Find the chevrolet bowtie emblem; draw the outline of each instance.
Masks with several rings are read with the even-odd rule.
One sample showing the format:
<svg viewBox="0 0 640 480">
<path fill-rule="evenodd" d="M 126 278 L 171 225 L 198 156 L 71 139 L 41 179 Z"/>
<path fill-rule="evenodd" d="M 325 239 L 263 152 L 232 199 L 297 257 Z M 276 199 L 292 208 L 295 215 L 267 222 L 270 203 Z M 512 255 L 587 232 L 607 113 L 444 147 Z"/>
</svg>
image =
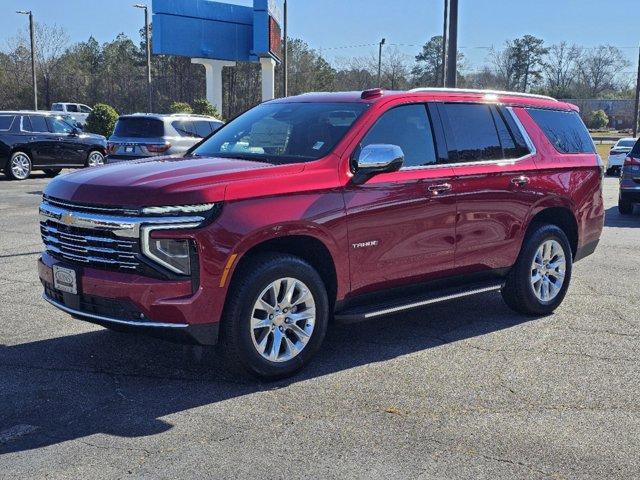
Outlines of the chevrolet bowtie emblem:
<svg viewBox="0 0 640 480">
<path fill-rule="evenodd" d="M 72 225 L 74 222 L 74 217 L 72 213 L 66 213 L 62 215 L 61 220 L 65 225 Z"/>
</svg>

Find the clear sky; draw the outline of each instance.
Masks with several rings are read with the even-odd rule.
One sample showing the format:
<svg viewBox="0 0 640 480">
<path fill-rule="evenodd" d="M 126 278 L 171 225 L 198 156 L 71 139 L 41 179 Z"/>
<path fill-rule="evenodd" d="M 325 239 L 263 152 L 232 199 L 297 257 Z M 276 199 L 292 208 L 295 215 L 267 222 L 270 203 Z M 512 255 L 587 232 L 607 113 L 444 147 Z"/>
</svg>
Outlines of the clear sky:
<svg viewBox="0 0 640 480">
<path fill-rule="evenodd" d="M 640 42 L 640 0 L 460 0 L 460 25 L 459 44 L 467 59 L 467 65 L 472 69 L 483 63 L 489 46 L 501 46 L 505 40 L 526 34 L 531 34 L 544 38 L 547 43 L 565 41 L 589 47 L 605 43 L 619 47 L 632 64 L 628 69 L 630 75 L 637 67 L 637 47 Z M 414 55 L 430 36 L 442 34 L 443 0 L 289 0 L 290 35 L 304 39 L 331 60 L 353 56 L 365 56 L 376 52 L 376 43 L 383 37 L 407 54 Z M 37 21 L 57 24 L 67 29 L 72 41 L 86 40 L 91 34 L 101 42 L 113 39 L 120 31 L 136 38 L 143 21 L 142 11 L 132 8 L 132 0 L 0 0 L 0 48 L 4 48 L 8 39 L 27 23 L 26 17 L 14 14 L 15 10 L 33 10 Z M 248 5 L 252 4 L 251 0 L 235 0 L 227 2 Z"/>
</svg>

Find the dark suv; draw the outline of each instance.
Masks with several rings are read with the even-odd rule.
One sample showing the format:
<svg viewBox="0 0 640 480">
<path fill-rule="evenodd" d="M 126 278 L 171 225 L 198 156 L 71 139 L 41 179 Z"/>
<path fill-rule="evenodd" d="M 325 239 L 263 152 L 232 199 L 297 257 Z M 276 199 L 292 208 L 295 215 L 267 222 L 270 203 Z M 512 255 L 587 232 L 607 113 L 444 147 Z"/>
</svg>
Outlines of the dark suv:
<svg viewBox="0 0 640 480">
<path fill-rule="evenodd" d="M 306 364 L 322 345 L 330 318 L 355 322 L 385 316 L 485 292 L 500 292 L 510 308 L 527 315 L 548 315 L 562 303 L 570 283 L 573 263 L 594 252 L 602 232 L 604 216 L 602 193 L 603 165 L 575 106 L 546 97 L 500 92 L 422 89 L 408 92 L 367 91 L 358 93 L 311 94 L 264 103 L 232 121 L 181 158 L 161 158 L 111 166 L 94 172 L 77 172 L 54 180 L 47 186 L 40 209 L 44 251 L 38 266 L 47 301 L 75 317 L 115 329 L 145 331 L 209 345 L 218 343 L 228 363 L 269 380 L 290 375 Z"/>
<path fill-rule="evenodd" d="M 100 135 L 88 134 L 67 122 L 62 116 L 52 113 L 17 111 L 19 112 L 0 112 L 0 168 L 10 179 L 21 180 L 27 179 L 33 170 L 43 170 L 47 176 L 55 176 L 64 168 L 81 168 L 87 166 L 103 165 L 106 146 L 106 138 Z"/>
<path fill-rule="evenodd" d="M 618 207 L 621 214 L 629 215 L 633 213 L 634 204 L 640 203 L 640 140 L 638 140 L 631 151 L 625 158 L 621 173 L 620 185 L 619 202 Z"/>
</svg>

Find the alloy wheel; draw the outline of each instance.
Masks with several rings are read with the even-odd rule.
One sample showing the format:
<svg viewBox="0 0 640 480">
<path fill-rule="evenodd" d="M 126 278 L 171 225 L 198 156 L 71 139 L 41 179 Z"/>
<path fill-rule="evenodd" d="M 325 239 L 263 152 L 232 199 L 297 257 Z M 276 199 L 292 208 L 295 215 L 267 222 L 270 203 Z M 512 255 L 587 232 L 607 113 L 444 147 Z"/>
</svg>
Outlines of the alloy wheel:
<svg viewBox="0 0 640 480">
<path fill-rule="evenodd" d="M 541 244 L 536 253 L 531 268 L 531 284 L 534 293 L 538 300 L 546 303 L 554 300 L 560 292 L 564 283 L 565 279 L 567 263 L 564 249 L 558 241 L 554 240 L 547 240 Z"/>
<path fill-rule="evenodd" d="M 11 170 L 12 174 L 16 179 L 21 180 L 27 179 L 30 173 L 31 165 L 30 161 L 27 155 L 21 153 L 17 153 L 13 158 L 11 162 Z"/>
<path fill-rule="evenodd" d="M 302 281 L 292 278 L 282 278 L 273 282 L 262 291 L 254 305 L 250 324 L 252 341 L 256 350 L 264 359 L 278 363 L 286 362 L 296 357 L 306 348 L 314 331 L 316 320 L 316 310 L 314 298 L 309 288 Z"/>
<path fill-rule="evenodd" d="M 104 156 L 99 152 L 95 152 L 95 151 L 90 154 L 90 155 L 87 162 L 89 167 L 95 167 L 99 166 L 104 165 Z"/>
</svg>

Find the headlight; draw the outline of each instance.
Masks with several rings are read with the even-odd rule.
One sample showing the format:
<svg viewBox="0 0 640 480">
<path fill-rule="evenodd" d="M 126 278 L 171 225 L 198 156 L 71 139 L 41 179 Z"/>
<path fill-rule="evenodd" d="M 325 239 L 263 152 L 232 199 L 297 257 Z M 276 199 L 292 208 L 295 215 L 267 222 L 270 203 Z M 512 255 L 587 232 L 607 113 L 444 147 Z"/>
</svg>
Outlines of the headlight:
<svg viewBox="0 0 640 480">
<path fill-rule="evenodd" d="M 157 262 L 175 272 L 180 274 L 187 275 L 191 274 L 190 256 L 191 250 L 191 242 L 188 240 L 166 239 L 152 239 L 149 240 L 149 250 L 148 254 L 154 258 Z"/>
<path fill-rule="evenodd" d="M 174 206 L 148 207 L 142 209 L 142 213 L 145 215 L 166 215 L 187 214 L 206 213 L 212 211 L 217 206 L 214 202 L 209 204 L 192 205 Z"/>
<path fill-rule="evenodd" d="M 191 253 L 195 250 L 193 241 L 186 239 L 173 239 L 151 238 L 151 233 L 155 230 L 168 230 L 197 228 L 200 224 L 194 224 L 162 225 L 144 226 L 141 231 L 142 249 L 144 255 L 157 263 L 175 273 L 186 276 L 191 275 L 192 270 L 191 259 Z"/>
</svg>

